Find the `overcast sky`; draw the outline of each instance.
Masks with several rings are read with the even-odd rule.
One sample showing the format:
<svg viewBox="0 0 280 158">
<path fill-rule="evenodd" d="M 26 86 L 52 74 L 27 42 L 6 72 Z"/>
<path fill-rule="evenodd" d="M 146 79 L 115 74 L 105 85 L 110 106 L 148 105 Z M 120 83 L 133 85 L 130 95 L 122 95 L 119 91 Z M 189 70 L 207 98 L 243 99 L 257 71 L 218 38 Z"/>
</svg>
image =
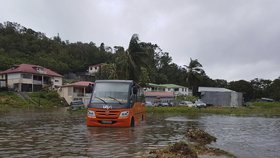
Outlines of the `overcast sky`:
<svg viewBox="0 0 280 158">
<path fill-rule="evenodd" d="M 275 79 L 280 76 L 280 0 L 0 0 L 0 23 L 7 21 L 16 22 L 24 26 L 44 33 L 49 37 L 53 37 L 58 33 L 63 40 L 88 42 L 93 41 L 98 47 L 102 41 L 107 46 L 112 47 L 118 45 L 127 47 L 132 34 L 138 33 L 141 41 L 157 44 L 165 51 L 170 53 L 174 63 L 181 66 L 189 64 L 190 58 L 197 59 L 202 64 L 206 73 L 210 78 L 217 79 L 225 79 L 229 81 L 244 79 L 249 80 L 256 78 Z"/>
</svg>

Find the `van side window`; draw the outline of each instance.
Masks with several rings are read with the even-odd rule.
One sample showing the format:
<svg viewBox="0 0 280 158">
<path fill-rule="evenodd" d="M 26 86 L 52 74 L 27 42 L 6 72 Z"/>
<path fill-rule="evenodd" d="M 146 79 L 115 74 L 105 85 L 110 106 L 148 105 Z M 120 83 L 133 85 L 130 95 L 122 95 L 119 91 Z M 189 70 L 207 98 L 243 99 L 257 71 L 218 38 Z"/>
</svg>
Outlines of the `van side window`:
<svg viewBox="0 0 280 158">
<path fill-rule="evenodd" d="M 144 92 L 142 88 L 139 88 L 138 90 L 137 97 L 137 101 L 140 102 L 144 102 Z"/>
</svg>

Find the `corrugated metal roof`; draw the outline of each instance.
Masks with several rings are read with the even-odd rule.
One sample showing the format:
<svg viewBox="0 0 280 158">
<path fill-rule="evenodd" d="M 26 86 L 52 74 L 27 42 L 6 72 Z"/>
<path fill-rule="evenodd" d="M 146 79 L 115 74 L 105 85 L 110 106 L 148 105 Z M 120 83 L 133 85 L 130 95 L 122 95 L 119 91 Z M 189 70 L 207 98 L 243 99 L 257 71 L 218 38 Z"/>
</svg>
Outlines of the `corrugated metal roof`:
<svg viewBox="0 0 280 158">
<path fill-rule="evenodd" d="M 198 92 L 204 92 L 202 91 L 213 92 L 234 92 L 234 91 L 229 89 L 216 87 L 199 87 Z"/>
</svg>

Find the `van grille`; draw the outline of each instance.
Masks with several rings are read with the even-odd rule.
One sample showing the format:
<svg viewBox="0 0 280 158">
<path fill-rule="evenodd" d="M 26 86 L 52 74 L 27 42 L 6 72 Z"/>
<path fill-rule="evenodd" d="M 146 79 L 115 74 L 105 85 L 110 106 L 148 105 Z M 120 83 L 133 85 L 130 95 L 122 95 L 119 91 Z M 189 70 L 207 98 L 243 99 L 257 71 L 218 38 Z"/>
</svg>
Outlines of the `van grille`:
<svg viewBox="0 0 280 158">
<path fill-rule="evenodd" d="M 96 113 L 96 117 L 99 118 L 109 118 L 114 119 L 119 117 L 120 111 L 116 110 L 97 110 Z"/>
</svg>

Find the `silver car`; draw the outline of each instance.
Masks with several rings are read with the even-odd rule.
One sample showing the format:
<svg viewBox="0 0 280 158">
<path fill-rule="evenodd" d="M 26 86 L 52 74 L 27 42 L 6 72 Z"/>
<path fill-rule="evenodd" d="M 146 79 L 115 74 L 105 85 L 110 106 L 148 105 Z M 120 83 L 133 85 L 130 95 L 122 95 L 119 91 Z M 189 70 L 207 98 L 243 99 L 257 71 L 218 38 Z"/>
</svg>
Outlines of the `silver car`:
<svg viewBox="0 0 280 158">
<path fill-rule="evenodd" d="M 201 108 L 205 108 L 206 107 L 206 103 L 205 103 L 200 100 L 196 100 L 198 101 L 195 101 L 194 105 L 195 103 L 195 107 Z"/>
<path fill-rule="evenodd" d="M 80 100 L 74 100 L 76 101 L 72 101 L 70 104 L 70 109 L 73 110 L 84 109 L 85 108 L 84 103 Z"/>
</svg>

